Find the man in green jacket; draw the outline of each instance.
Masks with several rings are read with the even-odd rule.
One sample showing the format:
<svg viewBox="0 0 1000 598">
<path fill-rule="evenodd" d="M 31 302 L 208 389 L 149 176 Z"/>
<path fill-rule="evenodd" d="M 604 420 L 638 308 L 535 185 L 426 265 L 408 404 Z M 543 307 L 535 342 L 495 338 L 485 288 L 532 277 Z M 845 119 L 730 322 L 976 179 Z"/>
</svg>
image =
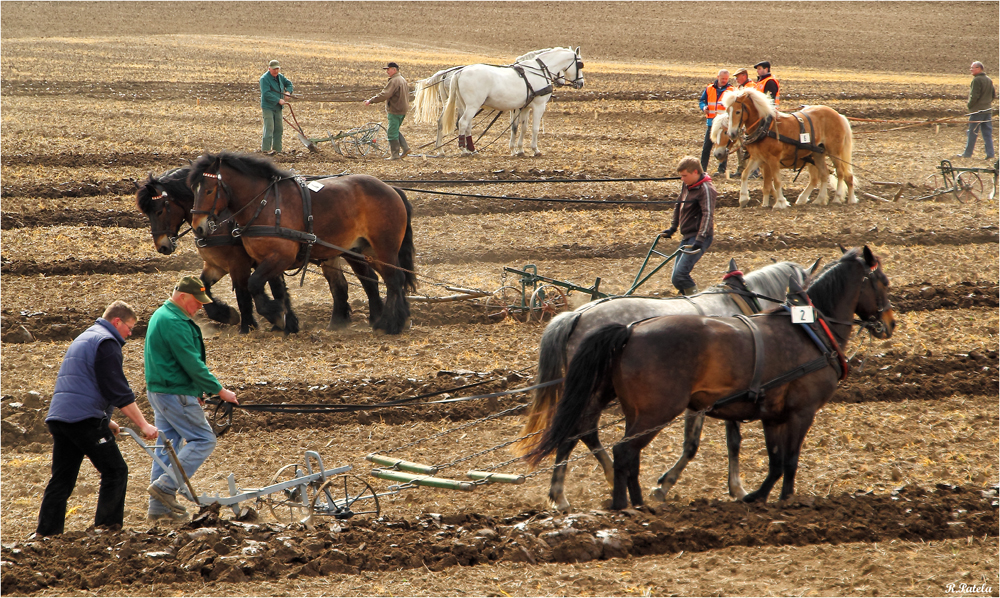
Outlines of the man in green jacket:
<svg viewBox="0 0 1000 598">
<path fill-rule="evenodd" d="M 218 394 L 221 399 L 238 405 L 235 393 L 223 387 L 205 364 L 206 354 L 202 334 L 192 317 L 203 305 L 211 301 L 200 278 L 186 275 L 178 281 L 170 298 L 154 312 L 149 322 L 145 338 L 144 365 L 148 400 L 153 409 L 155 425 L 162 435 L 174 444 L 179 462 L 189 478 L 214 451 L 216 438 L 203 410 L 201 397 L 206 394 Z M 187 509 L 178 502 L 176 496 L 179 486 L 176 480 L 154 460 L 148 492 L 151 496 L 146 519 L 153 521 L 166 517 L 184 519 Z M 157 449 L 157 456 L 165 463 L 171 463 L 165 449 Z"/>
<path fill-rule="evenodd" d="M 993 82 L 984 72 L 984 65 L 976 60 L 969 68 L 973 76 L 967 106 L 969 113 L 969 123 L 967 143 L 964 153 L 957 157 L 971 158 L 979 131 L 981 130 L 985 147 L 986 159 L 991 160 L 995 157 L 992 134 L 992 103 L 997 94 Z"/>
<path fill-rule="evenodd" d="M 401 124 L 408 110 L 408 99 L 409 93 L 407 81 L 399 74 L 399 65 L 394 62 L 389 62 L 387 66 L 383 68 L 388 76 L 388 80 L 383 90 L 377 95 L 363 102 L 366 106 L 374 103 L 385 102 L 388 121 L 387 137 L 391 150 L 391 157 L 386 159 L 393 160 L 401 159 L 410 153 L 410 149 L 400 129 Z"/>
<path fill-rule="evenodd" d="M 293 90 L 292 82 L 280 73 L 280 64 L 278 60 L 270 60 L 269 69 L 260 78 L 261 104 L 264 125 L 261 151 L 271 154 L 282 152 L 282 136 L 283 132 L 282 109 Z"/>
</svg>

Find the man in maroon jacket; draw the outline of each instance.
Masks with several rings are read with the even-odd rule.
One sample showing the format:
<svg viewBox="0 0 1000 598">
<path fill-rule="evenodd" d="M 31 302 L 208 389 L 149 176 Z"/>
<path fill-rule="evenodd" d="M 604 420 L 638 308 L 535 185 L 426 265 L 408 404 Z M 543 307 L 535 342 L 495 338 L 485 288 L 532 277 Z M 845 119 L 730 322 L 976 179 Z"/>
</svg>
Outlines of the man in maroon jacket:
<svg viewBox="0 0 1000 598">
<path fill-rule="evenodd" d="M 668 239 L 680 229 L 682 237 L 681 247 L 689 246 L 697 252 L 692 254 L 682 253 L 676 258 L 671 282 L 682 295 L 693 295 L 699 292 L 696 284 L 690 275 L 692 269 L 712 243 L 714 232 L 714 211 L 717 195 L 710 176 L 705 173 L 698 158 L 686 155 L 680 162 L 677 169 L 682 181 L 682 188 L 677 200 L 670 227 L 659 234 Z"/>
</svg>

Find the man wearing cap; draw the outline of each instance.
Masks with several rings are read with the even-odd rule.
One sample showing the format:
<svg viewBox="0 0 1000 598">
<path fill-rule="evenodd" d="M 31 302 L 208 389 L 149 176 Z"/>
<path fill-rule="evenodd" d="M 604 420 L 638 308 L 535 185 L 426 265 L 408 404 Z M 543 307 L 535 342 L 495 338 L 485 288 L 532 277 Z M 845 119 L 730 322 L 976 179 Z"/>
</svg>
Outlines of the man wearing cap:
<svg viewBox="0 0 1000 598">
<path fill-rule="evenodd" d="M 725 110 L 722 104 L 722 97 L 725 92 L 733 89 L 729 83 L 730 74 L 727 69 L 718 70 L 717 78 L 704 89 L 699 100 L 699 107 L 706 116 L 706 130 L 700 162 L 703 170 L 707 169 L 712 149 L 712 143 L 710 134 L 714 117 Z M 726 175 L 727 158 L 720 162 L 716 175 Z"/>
<path fill-rule="evenodd" d="M 218 394 L 222 400 L 238 405 L 235 393 L 223 387 L 207 367 L 205 348 L 201 331 L 192 318 L 202 305 L 211 301 L 200 278 L 186 275 L 178 281 L 170 298 L 152 314 L 146 333 L 144 358 L 147 396 L 154 413 L 154 421 L 161 434 L 174 444 L 179 462 L 189 478 L 214 451 L 216 438 L 201 406 L 201 397 L 206 394 Z M 147 516 L 150 521 L 163 518 L 184 519 L 187 510 L 176 499 L 178 483 L 154 460 L 148 492 L 151 496 Z M 171 463 L 164 448 L 155 452 L 164 463 Z"/>
<path fill-rule="evenodd" d="M 755 87 L 758 90 L 770 96 L 774 102 L 775 108 L 778 108 L 780 99 L 780 85 L 777 79 L 773 77 L 770 71 L 771 66 L 769 61 L 761 61 L 754 65 L 758 75 L 757 81 Z"/>
<path fill-rule="evenodd" d="M 993 82 L 985 73 L 983 62 L 975 61 L 970 65 L 970 72 L 973 76 L 967 104 L 969 119 L 969 127 L 967 133 L 967 146 L 964 153 L 955 157 L 969 158 L 973 156 L 973 152 L 979 131 L 982 131 L 986 159 L 991 160 L 996 156 L 993 144 L 991 114 L 992 116 L 992 104 L 997 94 Z"/>
<path fill-rule="evenodd" d="M 115 406 L 132 421 L 147 439 L 157 438 L 157 429 L 147 422 L 135 402 L 135 396 L 124 374 L 122 348 L 137 322 L 135 311 L 123 301 L 115 301 L 105 309 L 102 317 L 73 341 L 67 350 L 58 374 L 48 413 L 45 420 L 53 439 L 51 478 L 45 489 L 38 516 L 37 535 L 48 536 L 63 533 L 67 502 L 75 487 L 83 458 L 87 457 L 101 475 L 94 525 L 112 528 L 122 526 L 128 478 L 128 468 L 115 441 L 121 427 L 110 418 Z"/>
<path fill-rule="evenodd" d="M 269 154 L 280 153 L 282 149 L 282 136 L 283 132 L 282 109 L 293 90 L 292 82 L 280 73 L 280 64 L 278 60 L 271 60 L 267 71 L 260 77 L 261 105 L 263 117 L 263 133 L 261 151 Z"/>
<path fill-rule="evenodd" d="M 407 81 L 399 74 L 399 65 L 394 62 L 390 62 L 383 69 L 388 77 L 388 81 L 383 90 L 377 95 L 363 102 L 366 106 L 373 103 L 386 102 L 386 109 L 388 120 L 387 138 L 390 144 L 392 154 L 389 160 L 398 160 L 409 154 L 410 149 L 403 135 L 399 129 L 409 107 L 408 98 L 409 93 Z"/>
</svg>

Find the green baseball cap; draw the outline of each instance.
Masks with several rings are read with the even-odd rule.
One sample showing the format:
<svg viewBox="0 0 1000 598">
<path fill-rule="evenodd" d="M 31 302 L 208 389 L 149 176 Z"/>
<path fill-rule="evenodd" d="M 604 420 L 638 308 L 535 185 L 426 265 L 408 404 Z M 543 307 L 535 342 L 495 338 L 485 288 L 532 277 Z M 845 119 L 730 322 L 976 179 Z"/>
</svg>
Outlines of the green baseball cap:
<svg viewBox="0 0 1000 598">
<path fill-rule="evenodd" d="M 281 69 L 280 68 L 280 64 L 278 60 L 271 60 L 269 63 L 269 68 Z"/>
<path fill-rule="evenodd" d="M 212 299 L 205 293 L 205 285 L 199 277 L 190 275 L 181 278 L 175 285 L 174 290 L 192 295 L 195 299 L 204 304 L 212 302 Z"/>
</svg>

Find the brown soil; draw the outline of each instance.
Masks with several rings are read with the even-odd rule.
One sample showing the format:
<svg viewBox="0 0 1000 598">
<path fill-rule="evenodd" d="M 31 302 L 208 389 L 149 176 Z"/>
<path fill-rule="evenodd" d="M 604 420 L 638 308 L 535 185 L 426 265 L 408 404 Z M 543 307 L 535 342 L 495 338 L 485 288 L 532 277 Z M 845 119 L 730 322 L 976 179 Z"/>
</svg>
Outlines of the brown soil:
<svg viewBox="0 0 1000 598">
<path fill-rule="evenodd" d="M 714 245 L 694 273 L 704 287 L 720 279 L 731 257 L 746 271 L 780 260 L 830 262 L 847 246 L 869 244 L 883 258 L 899 326 L 888 342 L 859 335 L 850 345 L 852 373 L 817 417 L 802 453 L 795 497 L 785 504 L 742 505 L 727 498 L 722 424 L 708 422 L 699 453 L 665 503 L 619 513 L 604 510 L 609 490 L 594 461 L 579 450 L 566 475 L 570 514 L 547 511 L 548 465 L 532 473 L 513 461 L 500 469 L 527 475 L 524 485 L 496 485 L 467 492 L 398 488 L 367 475 L 371 451 L 451 467 L 451 478 L 512 459 L 499 445 L 519 436 L 521 394 L 471 402 L 375 409 L 376 403 L 440 391 L 428 400 L 515 389 L 531 383 L 542 325 L 483 302 L 413 303 L 413 327 L 397 337 L 376 336 L 367 325 L 367 305 L 352 286 L 353 323 L 344 330 L 326 331 L 331 297 L 317 274 L 289 287 L 303 332 L 289 336 L 263 329 L 245 335 L 197 316 L 207 338 L 209 365 L 246 405 L 360 404 L 358 411 L 301 415 L 237 410 L 232 429 L 193 480 L 199 492 L 226 493 L 229 473 L 240 483 L 263 487 L 280 467 L 319 450 L 329 467 L 349 464 L 381 494 L 382 518 L 319 519 L 313 528 L 281 525 L 259 504 L 257 521 L 236 521 L 228 510 L 204 513 L 190 525 L 154 527 L 144 521 L 149 458 L 128 439 L 120 443 L 131 470 L 123 531 L 91 529 L 99 477 L 85 464 L 69 506 L 66 535 L 30 539 L 50 468 L 50 440 L 43 422 L 65 348 L 113 299 L 127 299 L 140 313 L 136 337 L 125 346 L 125 373 L 141 398 L 144 325 L 180 274 L 197 273 L 202 264 L 189 239 L 169 258 L 152 250 L 147 221 L 134 207 L 134 181 L 185 163 L 206 151 L 253 151 L 260 140 L 256 80 L 268 59 L 279 56 L 300 97 L 295 112 L 309 135 L 323 135 L 385 118 L 382 111 L 359 103 L 380 89 L 382 62 L 398 60 L 410 82 L 457 63 L 502 62 L 556 40 L 582 45 L 587 86 L 557 90 L 546 114 L 539 158 L 510 158 L 501 121 L 482 139 L 479 157 L 412 158 L 400 163 L 341 159 L 323 142 L 316 154 L 303 150 L 288 129 L 279 165 L 303 174 L 369 173 L 410 190 L 422 294 L 447 295 L 444 284 L 491 291 L 520 282 L 500 269 L 534 263 L 545 276 L 619 293 L 628 288 L 654 234 L 666 226 L 676 181 L 596 182 L 600 178 L 670 177 L 680 156 L 699 153 L 705 126 L 694 100 L 717 69 L 771 59 L 788 108 L 822 102 L 851 117 L 909 120 L 962 118 L 971 56 L 996 66 L 1000 34 L 979 24 L 998 20 L 996 3 L 495 4 L 301 3 L 272 8 L 257 4 L 4 3 L 0 83 L 2 338 L 0 584 L 4 595 L 765 595 L 998 595 L 997 558 L 998 212 L 984 172 L 982 199 L 960 203 L 948 195 L 929 200 L 928 176 L 965 142 L 963 124 L 895 129 L 899 124 L 854 122 L 857 189 L 881 197 L 851 206 L 798 206 L 784 212 L 737 207 L 738 182 L 715 177 L 720 196 Z M 642 453 L 642 481 L 648 486 L 681 452 L 681 425 L 671 425 Z M 743 425 L 742 472 L 748 489 L 762 481 L 768 460 L 759 424 Z M 729 22 L 766 24 L 767 34 L 704 47 Z M 623 434 L 617 407 L 604 414 L 602 440 L 609 447 Z M 408 121 L 403 126 L 413 146 L 432 141 L 435 127 Z M 674 294 L 664 274 L 641 289 L 654 297 Z M 392 22 L 390 45 L 373 45 L 371 33 Z M 803 185 L 787 172 L 785 196 L 793 201 Z M 236 304 L 226 279 L 212 289 L 223 301 Z M 949 22 L 946 36 L 910 24 Z M 574 179 L 573 183 L 508 184 L 506 180 Z M 430 194 L 420 190 L 508 197 L 503 199 Z M 605 205 L 558 203 L 550 199 L 599 200 Z M 263 21 L 283 35 L 265 39 Z"/>
</svg>

